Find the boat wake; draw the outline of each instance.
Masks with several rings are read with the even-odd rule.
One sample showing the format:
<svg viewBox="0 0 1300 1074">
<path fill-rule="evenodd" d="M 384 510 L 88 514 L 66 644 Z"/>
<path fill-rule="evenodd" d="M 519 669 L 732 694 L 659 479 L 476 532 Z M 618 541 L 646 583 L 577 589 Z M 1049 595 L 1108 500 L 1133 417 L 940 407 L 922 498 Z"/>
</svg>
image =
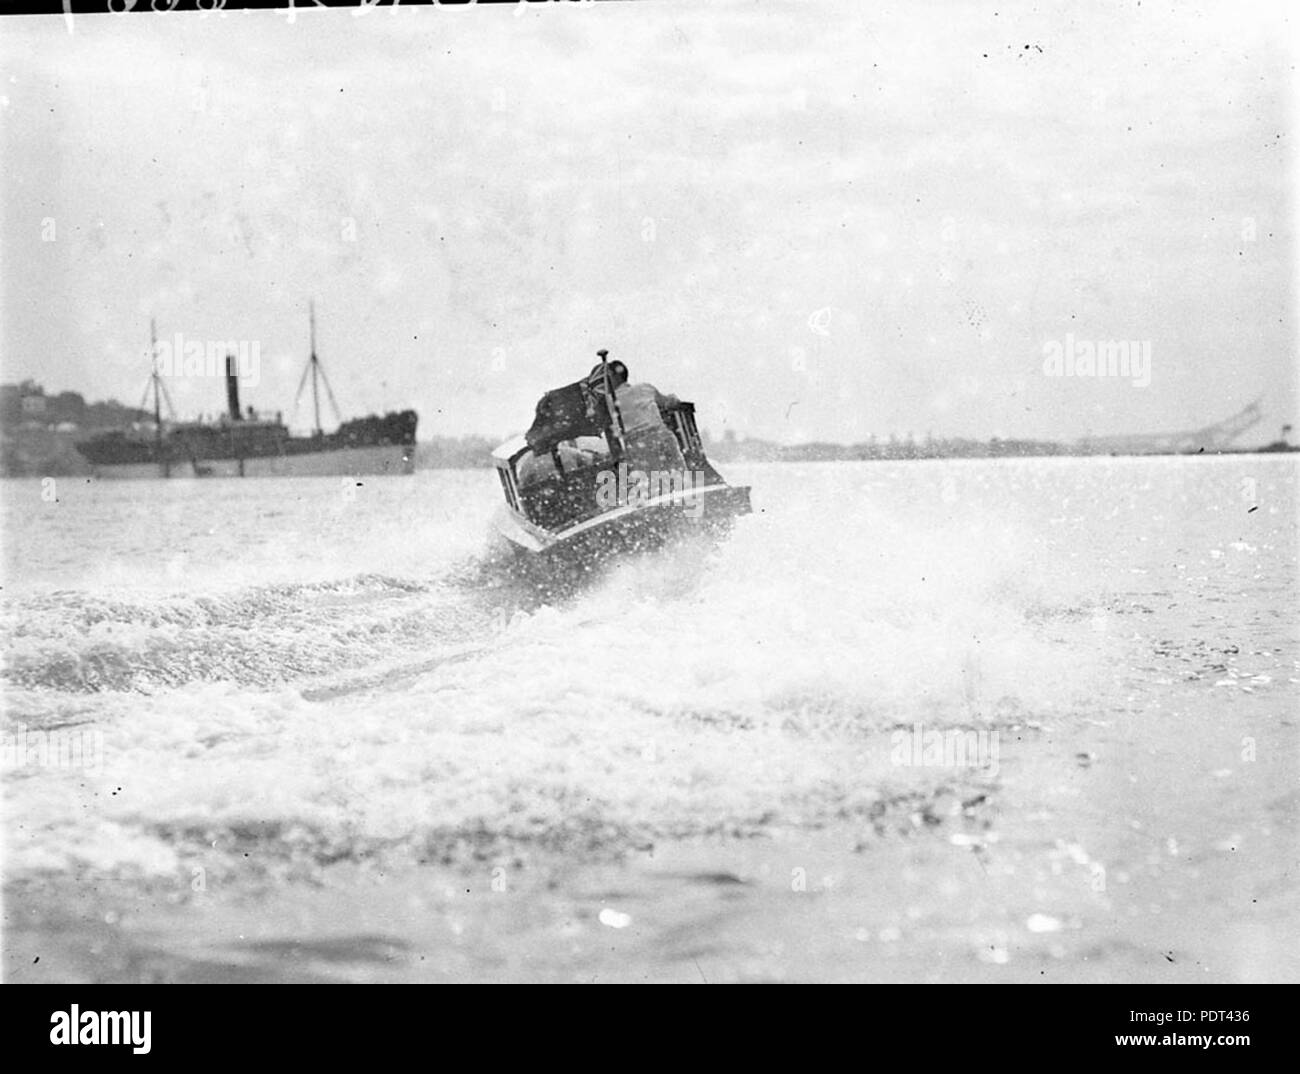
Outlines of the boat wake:
<svg viewBox="0 0 1300 1074">
<path fill-rule="evenodd" d="M 11 875 L 54 870 L 106 876 L 307 876 L 335 861 L 510 861 L 534 847 L 614 856 L 665 837 L 748 834 L 859 817 L 864 831 L 903 830 L 951 802 L 996 803 L 997 771 L 986 764 L 953 769 L 899 763 L 898 736 L 919 727 L 1005 733 L 1077 718 L 1088 709 L 1106 658 L 1078 596 L 1035 583 L 1031 548 L 1011 534 L 962 546 L 951 534 L 880 516 L 837 549 L 827 545 L 833 519 L 759 514 L 743 519 L 723 545 L 679 545 L 619 560 L 559 596 L 495 552 L 458 559 L 427 575 L 364 574 L 333 580 L 244 587 L 191 595 L 67 590 L 12 598 L 5 614 L 7 730 L 11 735 L 78 727 L 102 736 L 102 763 L 92 771 L 27 765 L 11 771 L 11 809 L 22 825 L 11 845 Z"/>
<path fill-rule="evenodd" d="M 128 591 L 112 597 L 67 590 L 14 601 L 7 606 L 2 627 L 6 654 L 4 677 L 12 684 L 30 689 L 47 688 L 74 693 L 150 691 L 200 681 L 225 681 L 241 685 L 267 687 L 349 666 L 371 663 L 393 648 L 422 646 L 441 632 L 451 637 L 473 612 L 473 601 L 430 584 L 379 575 L 365 575 L 337 582 L 271 585 L 208 595 L 135 596 Z"/>
</svg>

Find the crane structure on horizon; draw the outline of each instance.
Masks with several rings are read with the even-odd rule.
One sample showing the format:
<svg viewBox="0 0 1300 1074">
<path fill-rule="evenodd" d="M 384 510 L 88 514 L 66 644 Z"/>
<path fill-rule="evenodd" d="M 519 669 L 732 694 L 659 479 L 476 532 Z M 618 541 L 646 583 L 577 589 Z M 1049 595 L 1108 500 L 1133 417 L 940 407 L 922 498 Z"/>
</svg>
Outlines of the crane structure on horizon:
<svg viewBox="0 0 1300 1074">
<path fill-rule="evenodd" d="M 1076 445 L 1081 452 L 1092 454 L 1116 453 L 1129 454 L 1182 454 L 1213 453 L 1229 449 L 1233 441 L 1262 420 L 1263 416 L 1260 399 L 1256 399 L 1236 414 L 1219 422 L 1194 431 L 1165 434 L 1096 436 L 1081 438 Z"/>
</svg>

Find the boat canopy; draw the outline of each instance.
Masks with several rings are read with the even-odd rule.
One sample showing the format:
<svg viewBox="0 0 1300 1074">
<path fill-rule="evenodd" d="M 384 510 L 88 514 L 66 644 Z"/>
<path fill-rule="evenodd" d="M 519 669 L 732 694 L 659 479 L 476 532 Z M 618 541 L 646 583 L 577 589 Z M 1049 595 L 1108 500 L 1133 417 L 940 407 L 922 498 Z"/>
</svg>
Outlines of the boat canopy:
<svg viewBox="0 0 1300 1074">
<path fill-rule="evenodd" d="M 578 382 L 547 392 L 538 403 L 534 420 L 525 437 L 530 449 L 539 454 L 548 452 L 561 441 L 582 436 L 604 436 L 607 420 L 607 414 L 603 398 L 594 394 L 589 390 L 585 381 Z"/>
</svg>

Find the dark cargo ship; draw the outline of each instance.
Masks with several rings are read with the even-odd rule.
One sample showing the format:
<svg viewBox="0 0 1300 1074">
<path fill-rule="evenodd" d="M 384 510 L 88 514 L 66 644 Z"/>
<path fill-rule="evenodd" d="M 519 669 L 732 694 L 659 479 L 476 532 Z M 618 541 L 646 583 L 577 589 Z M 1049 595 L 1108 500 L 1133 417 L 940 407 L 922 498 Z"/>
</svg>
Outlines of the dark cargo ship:
<svg viewBox="0 0 1300 1074">
<path fill-rule="evenodd" d="M 77 450 L 90 462 L 98 478 L 130 478 L 294 476 L 351 476 L 414 473 L 417 415 L 413 409 L 342 421 L 336 431 L 326 434 L 320 425 L 319 382 L 325 378 L 315 351 L 313 315 L 311 355 L 299 387 L 299 395 L 311 375 L 316 430 L 309 436 L 293 436 L 277 412 L 272 418 L 260 414 L 251 407 L 241 411 L 236 364 L 232 355 L 226 358 L 227 413 L 215 422 L 163 422 L 160 402 L 167 395 L 156 367 L 151 374 L 154 408 L 154 422 L 101 434 L 77 444 Z M 332 405 L 334 395 L 324 381 Z"/>
</svg>

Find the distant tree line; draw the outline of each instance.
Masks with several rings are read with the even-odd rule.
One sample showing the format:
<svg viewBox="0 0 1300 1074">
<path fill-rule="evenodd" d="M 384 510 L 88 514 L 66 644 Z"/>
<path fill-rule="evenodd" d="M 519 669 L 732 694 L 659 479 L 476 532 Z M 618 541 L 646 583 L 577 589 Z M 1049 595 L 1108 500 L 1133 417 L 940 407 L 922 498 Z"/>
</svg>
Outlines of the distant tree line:
<svg viewBox="0 0 1300 1074">
<path fill-rule="evenodd" d="M 123 427 L 134 422 L 151 420 L 152 416 L 148 411 L 124 406 L 114 400 L 88 403 L 79 392 L 67 391 L 48 396 L 40 384 L 28 378 L 19 384 L 0 384 L 0 423 L 7 431 L 25 425 L 56 426 L 66 424 L 75 425 L 79 431 L 86 430 L 93 431 Z"/>
<path fill-rule="evenodd" d="M 135 422 L 151 420 L 153 415 L 142 409 L 126 407 L 115 401 L 88 403 L 80 393 L 69 391 L 48 396 L 40 384 L 28 378 L 19 384 L 0 384 L 0 476 L 62 476 L 88 474 L 91 468 L 75 449 L 75 441 L 97 432 L 127 427 Z"/>
<path fill-rule="evenodd" d="M 729 429 L 721 440 L 709 443 L 708 455 L 716 461 L 810 462 L 815 461 L 846 461 L 880 459 L 922 459 L 931 458 L 1051 456 L 1072 453 L 1073 447 L 1050 441 L 993 438 L 987 441 L 964 439 L 940 439 L 928 437 L 919 442 L 910 436 L 903 440 L 893 436 L 882 442 L 874 437 L 865 442 L 850 444 L 815 442 L 787 445 L 759 439 L 737 439 Z"/>
</svg>

